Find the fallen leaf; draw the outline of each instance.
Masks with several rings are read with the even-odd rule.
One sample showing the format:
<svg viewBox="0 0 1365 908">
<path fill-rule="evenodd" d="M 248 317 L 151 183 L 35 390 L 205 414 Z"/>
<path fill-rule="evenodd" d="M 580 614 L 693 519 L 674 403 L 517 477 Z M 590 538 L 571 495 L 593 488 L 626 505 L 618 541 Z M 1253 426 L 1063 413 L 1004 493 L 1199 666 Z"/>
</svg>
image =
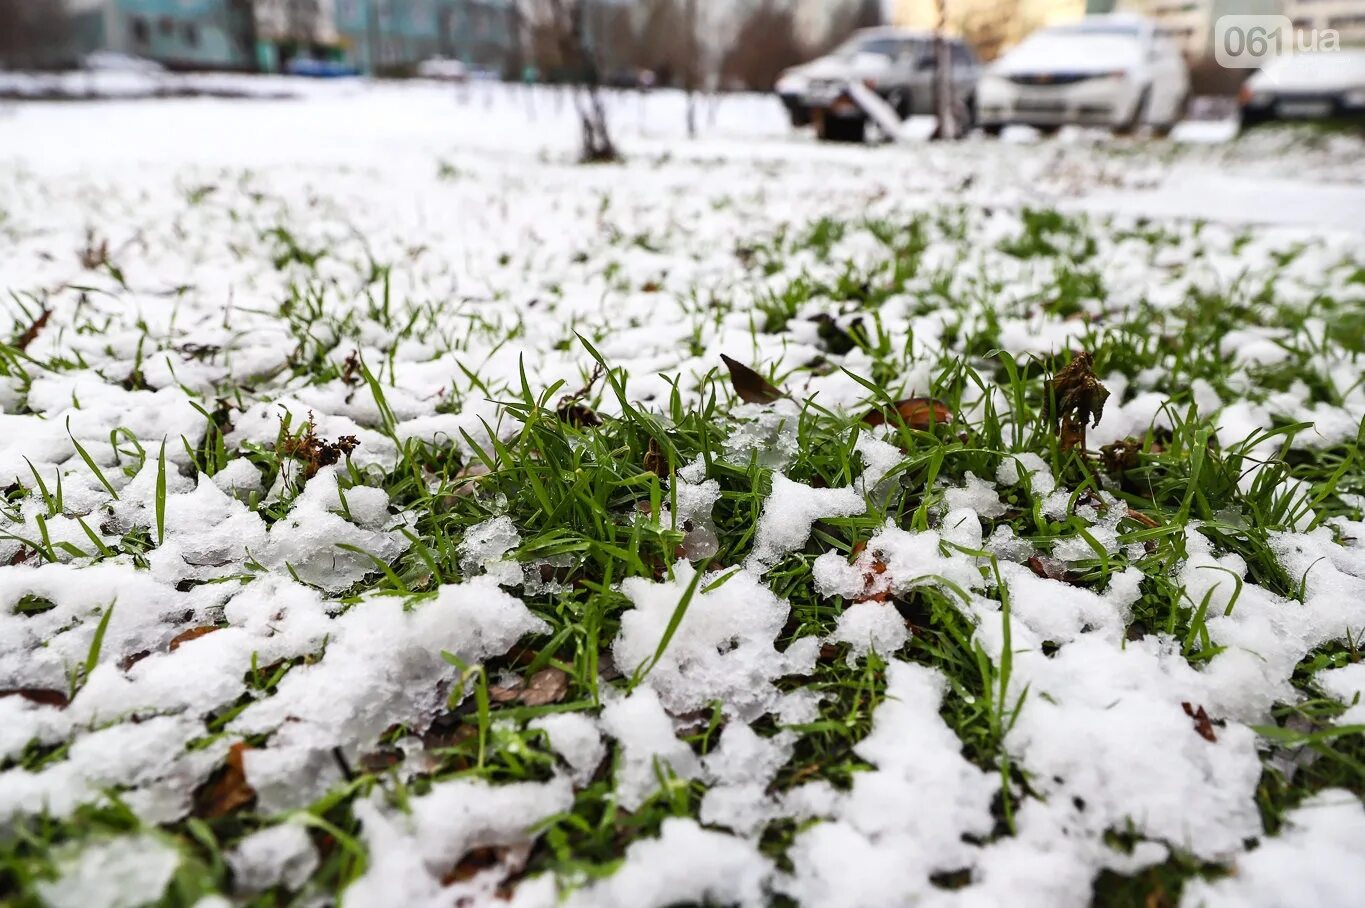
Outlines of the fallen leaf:
<svg viewBox="0 0 1365 908">
<path fill-rule="evenodd" d="M 196 794 L 195 816 L 211 819 L 225 816 L 252 802 L 256 797 L 256 793 L 246 780 L 243 763 L 243 754 L 250 747 L 244 742 L 237 742 L 230 747 L 223 769 Z"/>
<path fill-rule="evenodd" d="M 1065 580 L 1066 572 L 1060 563 L 1051 558 L 1044 560 L 1041 556 L 1034 555 L 1027 559 L 1027 565 L 1034 574 L 1040 578 L 1061 581 Z"/>
<path fill-rule="evenodd" d="M 11 689 L 0 689 L 0 698 L 12 696 L 17 696 L 36 704 L 52 706 L 59 708 L 65 708 L 69 702 L 66 694 L 60 690 L 36 688 L 13 688 Z"/>
<path fill-rule="evenodd" d="M 889 586 L 882 578 L 887 569 L 886 564 L 874 556 L 870 556 L 864 567 L 863 590 L 852 600 L 856 603 L 871 602 L 885 603 L 889 601 L 892 595 Z M 854 545 L 850 552 L 851 559 L 858 562 L 866 549 L 866 543 L 860 541 Z"/>
<path fill-rule="evenodd" d="M 751 368 L 721 353 L 721 358 L 729 371 L 732 385 L 738 397 L 746 403 L 771 403 L 785 396 L 781 390 L 774 386 Z"/>
<path fill-rule="evenodd" d="M 667 478 L 669 474 L 668 461 L 657 441 L 651 436 L 643 458 L 643 465 L 645 470 L 661 478 Z"/>
<path fill-rule="evenodd" d="M 549 667 L 535 673 L 529 680 L 520 695 L 520 702 L 527 706 L 541 706 L 562 701 L 569 691 L 569 677 L 567 673 L 557 668 Z"/>
<path fill-rule="evenodd" d="M 16 341 L 14 345 L 16 349 L 22 351 L 26 349 L 47 323 L 52 313 L 51 309 L 43 309 L 41 313 Z"/>
<path fill-rule="evenodd" d="M 221 629 L 217 626 L 213 625 L 190 628 L 179 634 L 172 639 L 169 644 L 169 651 L 174 652 L 183 644 Z"/>
<path fill-rule="evenodd" d="M 1187 702 L 1182 702 L 1182 708 L 1187 715 L 1194 720 L 1195 731 L 1208 742 L 1216 742 L 1216 736 L 1210 719 L 1202 705 L 1196 708 Z"/>
<path fill-rule="evenodd" d="M 1057 372 L 1049 382 L 1051 417 L 1054 429 L 1058 434 L 1061 452 L 1075 449 L 1086 450 L 1086 424 L 1098 425 L 1110 392 L 1100 383 L 1093 371 L 1093 359 L 1087 351 L 1076 352 L 1067 365 Z"/>
<path fill-rule="evenodd" d="M 914 397 L 899 401 L 887 409 L 878 408 L 871 411 L 862 419 L 864 423 L 871 426 L 878 426 L 887 422 L 891 409 L 898 414 L 902 422 L 909 428 L 922 431 L 928 429 L 933 425 L 946 425 L 951 421 L 952 415 L 946 404 L 931 398 Z"/>
</svg>

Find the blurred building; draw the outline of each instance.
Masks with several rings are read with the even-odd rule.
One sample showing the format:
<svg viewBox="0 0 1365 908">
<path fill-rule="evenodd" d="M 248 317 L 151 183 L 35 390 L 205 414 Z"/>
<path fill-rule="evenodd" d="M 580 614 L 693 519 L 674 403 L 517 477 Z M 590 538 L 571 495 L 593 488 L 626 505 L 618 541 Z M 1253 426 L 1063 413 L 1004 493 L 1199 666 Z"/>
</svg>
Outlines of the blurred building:
<svg viewBox="0 0 1365 908">
<path fill-rule="evenodd" d="M 504 73 L 509 71 L 517 47 L 512 0 L 334 0 L 337 29 L 347 59 L 366 72 L 391 72 L 405 69 L 424 59 L 437 56 L 460 60 L 470 67 Z"/>
<path fill-rule="evenodd" d="M 471 67 L 503 73 L 510 68 L 517 42 L 512 0 L 67 0 L 69 45 L 58 56 L 67 63 L 95 50 L 110 50 L 154 60 L 174 69 L 209 69 L 281 71 L 297 59 L 349 64 L 361 72 L 398 73 L 433 55 L 457 59 Z"/>
<path fill-rule="evenodd" d="M 1284 14 L 1290 18 L 1298 31 L 1334 29 L 1339 33 L 1342 45 L 1365 45 L 1365 0 L 1284 0 Z"/>
<path fill-rule="evenodd" d="M 77 58 L 95 50 L 115 51 L 155 60 L 171 68 L 182 69 L 254 69 L 254 46 L 251 37 L 253 8 L 251 0 L 68 0 L 70 42 L 72 46 L 69 56 Z"/>
</svg>

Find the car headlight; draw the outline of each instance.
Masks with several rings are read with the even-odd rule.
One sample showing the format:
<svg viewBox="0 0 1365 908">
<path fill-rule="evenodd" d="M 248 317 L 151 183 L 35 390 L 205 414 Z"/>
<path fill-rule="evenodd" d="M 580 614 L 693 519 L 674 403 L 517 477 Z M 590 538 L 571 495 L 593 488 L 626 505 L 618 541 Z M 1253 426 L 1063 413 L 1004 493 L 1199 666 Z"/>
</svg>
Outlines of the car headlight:
<svg viewBox="0 0 1365 908">
<path fill-rule="evenodd" d="M 1365 88 L 1347 92 L 1344 98 L 1346 105 L 1354 107 L 1365 107 Z"/>
</svg>

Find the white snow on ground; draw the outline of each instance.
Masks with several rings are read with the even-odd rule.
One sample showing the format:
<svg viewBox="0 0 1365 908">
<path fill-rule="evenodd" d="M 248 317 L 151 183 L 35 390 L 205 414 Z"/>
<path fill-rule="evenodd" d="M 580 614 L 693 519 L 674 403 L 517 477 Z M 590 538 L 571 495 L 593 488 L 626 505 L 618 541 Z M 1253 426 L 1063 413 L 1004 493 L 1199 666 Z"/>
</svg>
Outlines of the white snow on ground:
<svg viewBox="0 0 1365 908">
<path fill-rule="evenodd" d="M 148 824 L 178 821 L 236 741 L 265 738 L 241 760 L 263 815 L 289 814 L 319 799 L 394 725 L 421 731 L 468 680 L 463 671 L 543 631 L 515 553 L 526 530 L 501 517 L 468 532 L 458 554 L 472 578 L 411 598 L 352 591 L 356 583 L 410 548 L 409 520 L 377 485 L 409 438 L 449 444 L 466 456 L 504 429 L 523 366 L 533 388 L 580 386 L 590 366 L 574 331 L 629 373 L 631 401 L 666 408 L 672 375 L 689 403 L 724 352 L 781 375 L 824 355 L 860 376 L 872 372 L 867 353 L 828 354 L 809 316 L 842 310 L 830 299 L 807 304 L 782 332 L 752 332 L 756 306 L 798 273 L 828 279 L 886 253 L 868 229 L 831 239 L 831 260 L 797 250 L 775 276 L 748 268 L 749 244 L 822 218 L 857 219 L 965 206 L 934 229 L 915 274 L 879 310 L 879 327 L 908 353 L 904 393 L 926 393 L 935 357 L 968 330 L 996 319 L 1002 348 L 1018 356 L 1068 349 L 1141 303 L 1168 310 L 1194 291 L 1220 292 L 1276 274 L 1276 299 L 1305 309 L 1321 296 L 1365 302 L 1357 275 L 1365 213 L 1361 142 L 1344 137 L 1288 147 L 1275 135 L 1186 150 L 1172 161 L 1082 141 L 830 149 L 788 134 L 772 99 L 740 97 L 702 104 L 703 138 L 684 143 L 680 95 L 611 97 L 627 166 L 577 167 L 572 106 L 553 90 L 351 85 L 306 88 L 294 100 L 173 100 L 0 107 L 0 289 L 15 294 L 0 331 L 13 340 L 52 310 L 0 381 L 0 484 L 24 490 L 0 519 L 0 688 L 75 692 L 67 708 L 0 696 L 0 822 L 46 813 L 64 819 L 112 789 Z M 545 819 L 572 808 L 575 790 L 605 777 L 621 810 L 636 810 L 670 777 L 707 786 L 698 819 L 670 818 L 603 880 L 523 880 L 512 904 L 549 906 L 571 885 L 570 904 L 639 906 L 694 901 L 759 905 L 781 892 L 806 905 L 1087 905 L 1096 873 L 1159 864 L 1172 849 L 1237 868 L 1233 876 L 1190 886 L 1186 904 L 1346 905 L 1365 883 L 1365 813 L 1350 793 L 1324 791 L 1293 812 L 1280 836 L 1264 836 L 1254 794 L 1261 770 L 1256 733 L 1309 650 L 1365 628 L 1365 532 L 1344 524 L 1274 537 L 1279 565 L 1303 587 L 1301 603 L 1259 586 L 1245 562 L 1193 530 L 1174 576 L 1207 608 L 1211 656 L 1196 670 L 1169 634 L 1126 635 L 1139 590 L 1136 569 L 1115 572 L 1099 592 L 1040 577 L 1024 567 L 1034 544 L 982 532 L 1015 494 L 1046 516 L 1084 524 L 1047 554 L 1063 564 L 1119 552 L 1120 501 L 1107 493 L 1079 506 L 1035 454 L 943 488 L 929 528 L 882 527 L 855 558 L 831 550 L 813 559 L 817 593 L 847 601 L 831 636 L 775 646 L 792 612 L 762 572 L 810 541 L 817 520 L 864 515 L 899 451 L 865 436 L 850 486 L 814 489 L 783 474 L 799 453 L 795 406 L 734 407 L 725 457 L 776 471 L 746 566 L 701 570 L 682 559 L 660 580 L 628 579 L 619 635 L 602 643 L 631 691 L 603 684 L 600 714 L 547 714 L 528 720 L 562 762 L 542 784 L 443 780 L 398 807 L 379 788 L 355 805 L 369 861 L 348 905 L 490 903 L 516 855 L 451 886 L 442 884 L 470 848 L 529 846 Z M 1012 835 L 993 837 L 1002 774 L 976 766 L 940 713 L 948 679 L 896 657 L 910 631 L 880 598 L 916 590 L 945 598 L 975 623 L 974 641 L 993 665 L 1013 662 L 1002 710 L 1020 709 L 1003 746 L 1031 780 Z M 1312 420 L 1300 449 L 1350 442 L 1365 411 L 1359 362 L 1326 342 L 1309 355 L 1314 381 L 1263 390 L 1256 370 L 1285 358 L 1288 337 L 1250 326 L 1213 353 L 1234 363 L 1234 389 L 1193 388 L 1225 448 L 1281 421 Z M 758 734 L 748 723 L 814 721 L 818 695 L 778 683 L 811 673 L 823 641 L 888 660 L 885 696 L 855 754 L 867 766 L 844 791 L 822 782 L 770 791 L 799 733 Z M 157 898 L 178 866 L 177 851 L 149 832 L 72 847 L 42 895 L 54 905 L 133 905 Z M 1092 253 L 1109 298 L 1082 300 L 1071 318 L 1036 299 L 1074 248 L 1036 259 L 1000 251 L 1021 232 L 1023 206 L 1055 206 L 1125 215 Z M 256 831 L 227 856 L 246 890 L 299 885 L 318 858 L 289 821 Z M 1172 424 L 1158 376 L 1116 376 L 1092 446 Z M 310 419 L 319 439 L 359 441 L 348 461 L 265 483 L 251 452 L 274 448 L 286 412 L 294 433 Z M 680 472 L 671 524 L 690 526 L 680 559 L 710 558 L 719 488 L 700 462 Z M 800 373 L 789 389 L 830 408 L 865 406 L 866 390 L 838 368 Z M 225 386 L 239 389 L 215 430 L 228 459 L 209 483 L 188 468 Z M 718 746 L 702 758 L 680 736 L 717 700 L 727 724 Z M 1358 665 L 1320 671 L 1316 682 L 1360 721 Z M 780 869 L 754 841 L 771 820 L 806 820 Z M 34 772 L 14 762 L 32 744 L 70 749 Z M 317 252 L 316 297 L 281 302 Z M 146 559 L 95 556 L 129 536 L 148 539 Z M 992 406 L 1010 426 L 1010 401 L 986 395 L 962 403 L 966 420 Z M 1196 732 L 1183 704 L 1201 704 L 1219 724 L 1212 742 Z M 247 679 L 285 661 L 292 665 L 270 694 Z M 1169 235 L 1160 247 L 1135 238 L 1140 214 Z M 736 303 L 714 321 L 699 306 L 709 293 Z M 423 329 L 400 338 L 385 299 Z M 1138 839 L 1130 854 L 1104 843 L 1111 829 Z M 299 362 L 333 366 L 335 377 L 315 382 Z M 961 872 L 963 888 L 940 889 L 933 877 Z M 205 722 L 241 702 L 214 737 Z"/>
</svg>

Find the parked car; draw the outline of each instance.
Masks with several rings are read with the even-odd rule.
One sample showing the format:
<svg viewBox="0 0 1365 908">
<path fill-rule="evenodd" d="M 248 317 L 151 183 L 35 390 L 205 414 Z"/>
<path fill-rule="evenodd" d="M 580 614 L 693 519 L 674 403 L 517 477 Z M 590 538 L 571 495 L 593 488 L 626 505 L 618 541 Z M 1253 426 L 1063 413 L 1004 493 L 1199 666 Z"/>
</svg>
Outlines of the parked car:
<svg viewBox="0 0 1365 908">
<path fill-rule="evenodd" d="M 840 141 L 863 141 L 867 117 L 845 90 L 849 82 L 861 82 L 886 100 L 902 119 L 917 114 L 933 114 L 936 41 L 933 33 L 894 28 L 861 29 L 834 51 L 793 71 L 789 69 L 776 88 L 795 124 L 807 118 L 816 125 L 819 138 Z M 974 53 L 960 38 L 947 38 L 953 94 L 962 119 L 970 119 L 979 69 Z"/>
<path fill-rule="evenodd" d="M 285 72 L 290 75 L 314 78 L 341 78 L 359 75 L 359 70 L 351 64 L 334 60 L 321 60 L 305 57 L 294 57 L 285 64 Z"/>
<path fill-rule="evenodd" d="M 1159 32 L 1153 22 L 1136 16 L 1116 14 L 1089 16 L 1075 23 L 1049 27 L 1034 33 L 991 65 L 978 85 L 978 121 L 988 132 L 997 133 L 1004 125 L 1020 123 L 1047 129 L 1069 124 L 1100 126 L 1127 132 L 1145 124 L 1165 132 L 1181 118 L 1189 93 L 1189 70 L 1177 47 Z"/>
<path fill-rule="evenodd" d="M 793 127 L 799 128 L 811 124 L 811 114 L 805 98 L 809 81 L 805 74 L 805 65 L 790 68 L 782 72 L 776 81 L 774 89 L 787 111 Z"/>
<path fill-rule="evenodd" d="M 468 70 L 462 61 L 440 57 L 434 57 L 419 62 L 415 69 L 415 75 L 420 78 L 452 82 L 465 82 L 469 76 Z"/>
<path fill-rule="evenodd" d="M 1242 123 L 1246 126 L 1270 120 L 1323 119 L 1330 118 L 1365 119 L 1365 48 L 1299 53 L 1278 58 L 1251 77 L 1243 87 L 1239 99 Z"/>
</svg>

